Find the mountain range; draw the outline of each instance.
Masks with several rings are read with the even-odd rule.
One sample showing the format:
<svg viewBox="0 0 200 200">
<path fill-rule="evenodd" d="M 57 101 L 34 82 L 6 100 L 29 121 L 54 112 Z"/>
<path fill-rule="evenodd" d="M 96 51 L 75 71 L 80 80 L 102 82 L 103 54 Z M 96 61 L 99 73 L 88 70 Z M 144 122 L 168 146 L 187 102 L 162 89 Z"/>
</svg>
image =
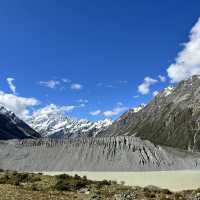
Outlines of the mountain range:
<svg viewBox="0 0 200 200">
<path fill-rule="evenodd" d="M 19 138 L 18 139 L 32 138 L 36 138 L 40 137 L 40 134 L 34 130 L 22 120 L 17 117 L 13 112 L 4 107 L 0 105 L 0 139 L 5 139 L 3 140 Z"/>
<path fill-rule="evenodd" d="M 146 105 L 142 104 L 137 108 L 132 108 L 125 113 L 114 122 L 108 119 L 96 122 L 74 119 L 67 116 L 53 105 L 46 107 L 35 112 L 32 117 L 25 122 L 20 119 L 12 112 L 1 105 L 0 110 L 0 167 L 4 169 L 33 170 L 96 170 L 108 171 L 111 170 L 115 171 L 126 170 L 157 170 L 200 169 L 200 76 L 196 75 L 181 82 L 173 87 L 168 87 L 160 92 Z"/>
<path fill-rule="evenodd" d="M 168 87 L 160 92 L 146 105 L 142 104 L 137 108 L 130 109 L 115 121 L 107 119 L 101 121 L 93 122 L 81 119 L 82 120 L 75 119 L 67 116 L 53 105 L 41 109 L 37 111 L 25 122 L 20 119 L 11 111 L 2 106 L 0 108 L 0 139 L 25 138 L 43 137 L 58 138 L 75 138 L 85 136 L 85 137 L 116 136 L 134 136 L 149 140 L 155 144 L 164 145 L 191 151 L 200 151 L 200 75 L 196 75 L 181 82 L 175 87 Z"/>
<path fill-rule="evenodd" d="M 200 151 L 200 78 L 199 74 L 181 82 L 175 87 L 170 87 L 166 88 L 159 93 L 153 98 L 151 102 L 142 109 L 137 112 L 135 112 L 131 109 L 125 113 L 108 128 L 102 135 L 111 136 L 116 136 L 123 135 L 139 137 L 142 139 L 146 139 L 149 140 L 155 144 L 164 145 L 187 150 L 194 151 Z"/>
<path fill-rule="evenodd" d="M 75 119 L 65 116 L 65 114 L 54 105 L 51 105 L 46 107 L 35 112 L 31 118 L 27 120 L 27 123 L 43 137 L 58 138 L 75 138 L 84 136 L 85 137 L 95 137 L 101 132 L 106 130 L 108 126 L 112 125 L 112 120 L 108 119 L 103 120 L 101 121 L 93 122 L 86 120 L 83 119 L 79 120 Z"/>
</svg>

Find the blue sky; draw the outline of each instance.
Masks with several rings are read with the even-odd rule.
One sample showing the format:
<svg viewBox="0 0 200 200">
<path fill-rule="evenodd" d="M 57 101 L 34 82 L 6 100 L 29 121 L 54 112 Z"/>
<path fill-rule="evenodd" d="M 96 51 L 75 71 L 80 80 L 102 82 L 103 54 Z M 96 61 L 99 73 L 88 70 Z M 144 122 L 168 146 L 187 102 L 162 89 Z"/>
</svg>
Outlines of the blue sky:
<svg viewBox="0 0 200 200">
<path fill-rule="evenodd" d="M 152 97 L 154 91 L 158 91 L 173 82 L 177 82 L 197 71 L 200 63 L 195 61 L 195 70 L 188 70 L 187 64 L 185 73 L 178 77 L 174 74 L 175 68 L 181 69 L 175 60 L 180 52 L 188 48 L 182 44 L 191 40 L 199 45 L 199 27 L 197 27 L 197 35 L 193 30 L 196 40 L 189 39 L 190 32 L 197 22 L 200 15 L 200 1 L 196 0 L 187 1 L 179 0 L 160 1 L 156 0 L 124 1 L 111 1 L 107 0 L 97 1 L 92 0 L 78 1 L 28 0 L 0 1 L 0 92 L 0 103 L 5 104 L 10 101 L 9 108 L 13 108 L 14 112 L 28 112 L 52 104 L 59 106 L 68 106 L 70 116 L 95 120 L 111 117 L 115 118 L 128 108 L 136 106 L 141 103 L 147 103 Z M 26 102 L 27 98 L 34 98 L 37 102 Z M 166 70 L 174 63 L 170 72 Z M 138 88 L 143 82 L 142 92 Z M 164 76 L 166 80 L 160 79 L 159 75 Z M 144 80 L 147 76 L 147 80 L 145 85 Z"/>
</svg>

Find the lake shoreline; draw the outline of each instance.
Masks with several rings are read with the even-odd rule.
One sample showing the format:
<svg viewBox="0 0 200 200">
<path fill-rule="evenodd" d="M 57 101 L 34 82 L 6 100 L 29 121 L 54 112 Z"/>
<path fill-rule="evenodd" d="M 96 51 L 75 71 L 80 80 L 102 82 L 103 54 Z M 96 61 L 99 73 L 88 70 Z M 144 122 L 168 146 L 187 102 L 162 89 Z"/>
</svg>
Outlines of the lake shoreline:
<svg viewBox="0 0 200 200">
<path fill-rule="evenodd" d="M 191 190 L 200 188 L 200 171 L 198 170 L 178 170 L 176 171 L 149 171 L 138 172 L 140 171 L 132 172 L 112 172 L 98 171 L 100 172 L 92 171 L 40 171 L 45 175 L 50 175 L 52 176 L 62 174 L 66 174 L 73 175 L 77 174 L 80 176 L 87 176 L 89 179 L 94 180 L 100 181 L 101 180 L 110 180 L 119 182 L 120 183 L 124 181 L 125 185 L 134 186 L 147 187 L 145 186 L 153 185 L 162 188 L 166 188 L 171 190 L 174 191 Z M 37 173 L 39 172 L 34 172 Z"/>
</svg>

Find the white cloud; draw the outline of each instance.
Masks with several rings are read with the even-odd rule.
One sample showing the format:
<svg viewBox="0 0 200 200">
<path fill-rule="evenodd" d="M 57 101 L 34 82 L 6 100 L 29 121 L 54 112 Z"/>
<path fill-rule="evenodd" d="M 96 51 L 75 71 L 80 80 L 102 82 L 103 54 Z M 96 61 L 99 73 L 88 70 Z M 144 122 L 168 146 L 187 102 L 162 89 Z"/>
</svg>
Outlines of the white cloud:
<svg viewBox="0 0 200 200">
<path fill-rule="evenodd" d="M 158 91 L 154 91 L 153 94 L 154 97 L 158 95 L 159 92 Z"/>
<path fill-rule="evenodd" d="M 91 111 L 89 114 L 93 116 L 97 116 L 97 115 L 101 114 L 101 110 L 97 110 L 95 111 Z"/>
<path fill-rule="evenodd" d="M 54 80 L 51 80 L 47 81 L 41 81 L 38 83 L 42 86 L 49 87 L 47 88 L 55 89 L 57 85 L 58 86 L 60 83 L 60 81 Z"/>
<path fill-rule="evenodd" d="M 83 108 L 87 105 L 85 103 L 81 103 L 78 107 Z"/>
<path fill-rule="evenodd" d="M 87 104 L 89 101 L 86 99 L 78 99 L 77 101 L 78 103 L 82 103 Z"/>
<path fill-rule="evenodd" d="M 161 75 L 158 76 L 161 82 L 166 82 L 166 77 Z"/>
<path fill-rule="evenodd" d="M 117 106 L 120 106 L 118 107 L 123 106 L 123 103 L 121 102 L 117 102 Z"/>
<path fill-rule="evenodd" d="M 64 106 L 58 106 L 54 104 L 49 104 L 51 105 L 48 105 L 35 111 L 33 114 L 33 118 L 35 116 L 42 115 L 46 115 L 58 113 L 63 113 L 63 114 L 73 111 L 75 108 L 76 107 L 72 105 Z"/>
<path fill-rule="evenodd" d="M 71 89 L 74 90 L 79 90 L 83 89 L 83 85 L 76 83 L 75 84 L 71 84 Z"/>
<path fill-rule="evenodd" d="M 86 103 L 87 105 L 89 101 L 86 99 L 79 99 L 75 101 L 80 104 L 79 105 L 79 106 L 76 107 L 82 108 L 86 107 Z"/>
<path fill-rule="evenodd" d="M 10 110 L 14 112 L 17 116 L 24 119 L 28 117 L 30 113 L 29 110 L 29 108 L 35 106 L 39 104 L 39 102 L 38 100 L 34 98 L 30 98 L 20 97 L 13 94 L 4 93 L 3 91 L 0 91 L 0 104 L 6 107 Z"/>
<path fill-rule="evenodd" d="M 112 117 L 120 114 L 121 113 L 126 111 L 127 109 L 128 111 L 128 108 L 120 104 L 117 104 L 117 106 L 111 110 L 106 110 L 108 111 L 103 112 L 103 115 L 106 117 Z"/>
<path fill-rule="evenodd" d="M 65 83 L 70 83 L 71 81 L 71 80 L 67 78 L 63 78 L 62 81 Z"/>
<path fill-rule="evenodd" d="M 134 95 L 133 97 L 134 99 L 139 98 L 139 95 Z"/>
<path fill-rule="evenodd" d="M 142 94 L 143 95 L 145 95 L 149 93 L 150 91 L 150 86 L 151 86 L 159 81 L 156 81 L 158 80 L 149 77 L 145 77 L 144 80 L 144 82 L 138 86 L 138 92 Z"/>
<path fill-rule="evenodd" d="M 16 86 L 13 84 L 14 78 L 10 78 L 10 77 L 6 79 L 10 89 L 14 95 L 15 93 L 16 95 Z"/>
<path fill-rule="evenodd" d="M 61 109 L 65 112 L 69 112 L 73 111 L 76 107 L 77 106 L 71 105 L 67 106 L 63 106 L 59 108 Z"/>
<path fill-rule="evenodd" d="M 171 80 L 171 82 L 178 82 L 182 80 L 186 79 L 196 74 L 200 74 L 200 17 L 197 22 L 192 29 L 189 36 L 189 40 L 188 42 L 184 44 L 184 49 L 180 52 L 178 54 L 175 60 L 175 63 L 171 64 L 167 70 L 169 76 Z"/>
</svg>

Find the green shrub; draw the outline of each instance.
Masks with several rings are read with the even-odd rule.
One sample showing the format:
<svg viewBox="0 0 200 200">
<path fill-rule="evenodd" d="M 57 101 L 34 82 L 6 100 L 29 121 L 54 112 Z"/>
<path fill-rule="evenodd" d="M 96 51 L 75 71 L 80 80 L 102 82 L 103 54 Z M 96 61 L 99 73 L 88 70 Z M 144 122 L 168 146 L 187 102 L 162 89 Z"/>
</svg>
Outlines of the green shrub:
<svg viewBox="0 0 200 200">
<path fill-rule="evenodd" d="M 19 173 L 15 172 L 9 173 L 8 172 L 5 174 L 0 179 L 0 184 L 7 184 L 16 185 L 20 185 L 20 183 L 24 183 L 41 181 L 41 178 L 37 175 L 25 173 Z"/>
<path fill-rule="evenodd" d="M 145 197 L 150 198 L 155 198 L 157 196 L 152 192 L 145 191 L 147 192 L 144 193 Z"/>
<path fill-rule="evenodd" d="M 71 186 L 69 185 L 70 184 L 65 181 L 61 180 L 59 181 L 55 184 L 55 185 L 53 189 L 60 191 L 70 191 L 71 190 Z"/>
<path fill-rule="evenodd" d="M 83 178 L 77 175 L 73 176 L 75 177 L 64 174 L 62 174 L 57 176 L 56 175 L 56 179 L 57 181 L 54 187 L 54 189 L 61 191 L 69 191 L 78 190 L 85 187 L 90 187 L 90 185 L 94 182 L 86 179 L 88 178 L 86 176 L 84 177 Z"/>
<path fill-rule="evenodd" d="M 162 192 L 164 194 L 172 195 L 171 194 L 173 193 L 171 191 L 167 189 L 163 189 Z"/>
<path fill-rule="evenodd" d="M 56 179 L 60 180 L 61 178 L 61 180 L 70 178 L 70 176 L 66 174 L 62 174 L 54 176 L 56 177 Z"/>
<path fill-rule="evenodd" d="M 39 190 L 38 186 L 34 183 L 35 184 L 32 184 L 30 189 L 33 191 L 39 191 Z"/>
</svg>

